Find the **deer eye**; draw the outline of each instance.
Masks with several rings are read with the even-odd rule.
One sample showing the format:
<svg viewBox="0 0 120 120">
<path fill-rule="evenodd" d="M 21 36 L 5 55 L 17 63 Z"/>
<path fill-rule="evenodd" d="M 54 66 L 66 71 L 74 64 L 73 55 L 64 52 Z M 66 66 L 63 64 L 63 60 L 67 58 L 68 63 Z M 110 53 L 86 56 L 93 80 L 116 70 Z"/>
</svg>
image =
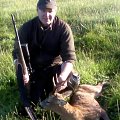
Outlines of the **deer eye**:
<svg viewBox="0 0 120 120">
<path fill-rule="evenodd" d="M 50 103 L 50 101 L 45 102 L 48 103 Z"/>
</svg>

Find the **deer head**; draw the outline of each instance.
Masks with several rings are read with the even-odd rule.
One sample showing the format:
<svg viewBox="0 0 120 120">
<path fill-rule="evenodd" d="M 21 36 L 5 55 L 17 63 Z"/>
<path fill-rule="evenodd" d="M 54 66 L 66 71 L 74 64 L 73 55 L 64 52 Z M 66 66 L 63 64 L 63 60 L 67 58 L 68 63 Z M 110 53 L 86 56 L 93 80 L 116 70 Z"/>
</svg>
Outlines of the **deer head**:
<svg viewBox="0 0 120 120">
<path fill-rule="evenodd" d="M 69 96 L 71 93 L 70 91 L 66 93 L 64 91 L 64 94 L 62 94 L 58 93 L 58 89 L 57 91 L 58 88 L 61 84 L 56 84 L 55 79 L 57 79 L 57 75 L 56 78 L 53 78 L 53 84 L 54 88 L 52 92 L 49 94 L 48 99 L 47 97 L 44 101 L 40 102 L 40 104 L 43 108 L 52 110 L 53 109 L 59 107 L 57 106 L 61 107 L 59 106 L 63 106 L 68 103 L 67 102 L 66 100 L 65 102 L 65 98 Z M 62 84 L 64 84 L 64 80 L 63 83 Z"/>
<path fill-rule="evenodd" d="M 63 106 L 67 103 L 64 99 L 62 95 L 63 94 L 55 93 L 53 95 L 49 95 L 49 97 L 45 99 L 45 100 L 40 103 L 40 104 L 43 108 L 52 110 L 53 108 L 57 108 L 59 106 Z"/>
</svg>

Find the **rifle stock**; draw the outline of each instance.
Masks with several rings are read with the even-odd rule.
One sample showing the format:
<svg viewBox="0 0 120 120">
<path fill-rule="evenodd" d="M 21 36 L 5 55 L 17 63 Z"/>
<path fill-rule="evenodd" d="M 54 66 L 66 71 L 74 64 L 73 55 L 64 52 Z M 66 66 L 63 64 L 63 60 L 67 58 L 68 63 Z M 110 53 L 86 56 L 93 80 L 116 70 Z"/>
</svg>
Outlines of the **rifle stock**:
<svg viewBox="0 0 120 120">
<path fill-rule="evenodd" d="M 12 21 L 14 28 L 16 36 L 17 41 L 15 42 L 17 42 L 18 56 L 17 55 L 19 63 L 17 67 L 18 67 L 17 76 L 18 84 L 20 92 L 21 99 L 25 107 L 25 109 L 31 120 L 37 120 L 37 118 L 33 111 L 32 110 L 30 106 L 29 99 L 28 101 L 26 89 L 27 86 L 24 85 L 23 76 L 23 74 L 29 73 L 28 70 L 24 57 L 22 49 L 22 46 L 20 42 L 19 36 L 18 33 L 15 22 L 14 15 L 12 14 L 11 13 Z M 22 45 L 24 46 L 25 46 L 26 52 L 29 53 L 28 50 L 27 45 L 27 44 Z M 31 73 L 32 71 L 31 66 L 29 66 L 30 72 Z M 28 54 L 28 58 L 29 56 L 29 54 Z"/>
</svg>

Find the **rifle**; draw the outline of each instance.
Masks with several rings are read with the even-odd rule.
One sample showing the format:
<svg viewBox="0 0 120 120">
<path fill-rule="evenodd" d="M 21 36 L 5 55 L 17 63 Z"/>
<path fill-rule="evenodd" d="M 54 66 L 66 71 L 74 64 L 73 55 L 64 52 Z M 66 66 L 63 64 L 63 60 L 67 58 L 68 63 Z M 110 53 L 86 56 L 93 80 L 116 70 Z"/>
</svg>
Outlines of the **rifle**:
<svg viewBox="0 0 120 120">
<path fill-rule="evenodd" d="M 18 57 L 17 55 L 19 63 L 17 67 L 17 73 L 16 71 L 17 76 L 17 80 L 20 93 L 21 101 L 22 101 L 24 106 L 27 113 L 31 119 L 32 120 L 37 120 L 37 118 L 33 111 L 32 110 L 30 106 L 30 103 L 29 103 L 26 90 L 28 86 L 25 86 L 24 83 L 23 78 L 23 74 L 26 74 L 26 72 L 31 73 L 32 71 L 31 66 L 29 61 L 29 68 L 27 67 L 24 57 L 22 49 L 22 46 L 24 50 L 25 49 L 27 56 L 27 57 L 30 62 L 30 57 L 27 44 L 25 44 L 21 45 L 18 33 L 15 22 L 14 15 L 12 14 L 11 13 L 12 21 L 14 28 L 16 36 L 17 42 L 16 40 L 17 44 L 18 52 Z"/>
</svg>

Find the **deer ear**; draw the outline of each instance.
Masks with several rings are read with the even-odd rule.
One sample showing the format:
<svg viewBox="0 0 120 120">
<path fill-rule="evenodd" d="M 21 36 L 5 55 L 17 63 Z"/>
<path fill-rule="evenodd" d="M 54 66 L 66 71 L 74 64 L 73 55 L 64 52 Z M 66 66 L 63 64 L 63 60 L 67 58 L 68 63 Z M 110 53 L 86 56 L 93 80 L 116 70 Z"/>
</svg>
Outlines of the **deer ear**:
<svg viewBox="0 0 120 120">
<path fill-rule="evenodd" d="M 55 97 L 59 98 L 63 97 L 61 96 L 63 95 L 57 92 L 55 92 L 54 95 Z"/>
</svg>

